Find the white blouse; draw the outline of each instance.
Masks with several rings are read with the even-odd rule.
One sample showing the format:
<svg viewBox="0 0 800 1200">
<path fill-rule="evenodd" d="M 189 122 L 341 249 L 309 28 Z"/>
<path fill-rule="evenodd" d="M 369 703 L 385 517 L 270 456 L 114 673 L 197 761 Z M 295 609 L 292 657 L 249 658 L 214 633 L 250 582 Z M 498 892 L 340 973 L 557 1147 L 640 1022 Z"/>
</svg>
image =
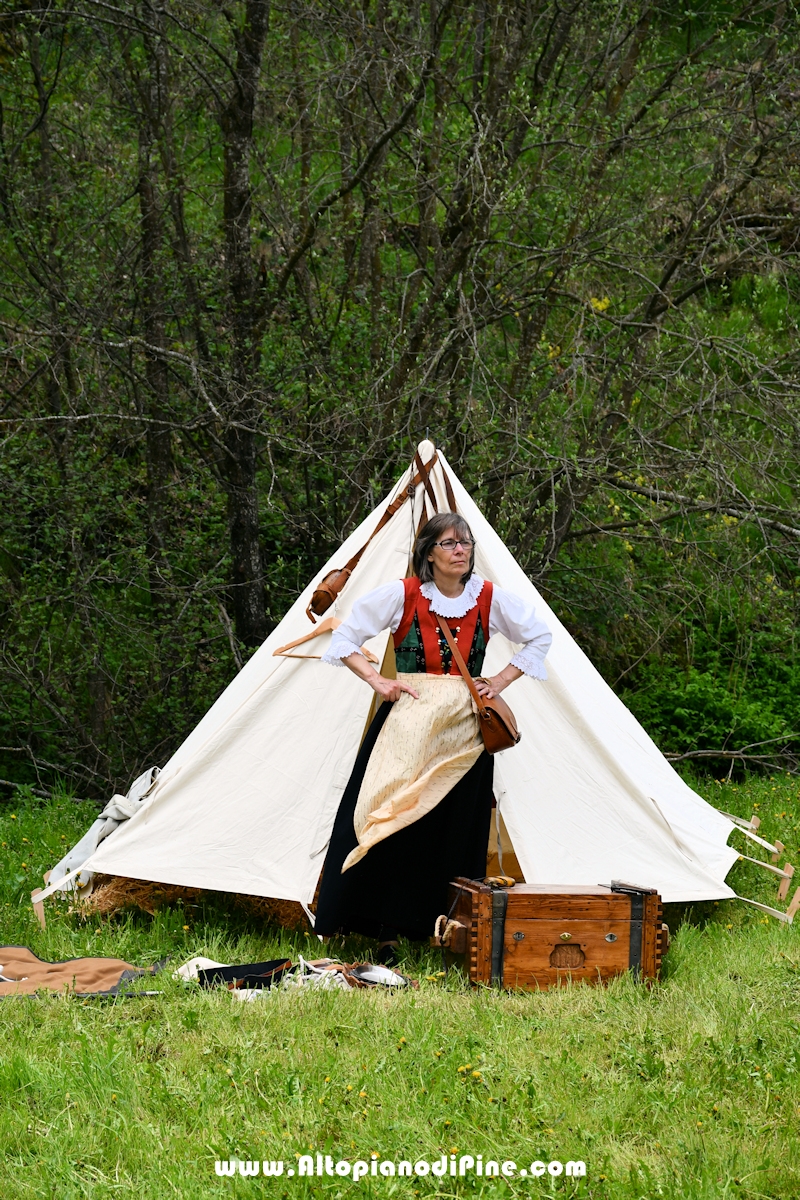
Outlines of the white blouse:
<svg viewBox="0 0 800 1200">
<path fill-rule="evenodd" d="M 334 632 L 328 652 L 322 656 L 322 661 L 339 666 L 343 665 L 341 660 L 354 653 L 360 653 L 363 643 L 387 628 L 395 634 L 402 619 L 404 607 L 404 585 L 402 580 L 394 580 L 373 590 L 355 602 L 350 616 Z M 547 625 L 536 618 L 535 608 L 513 594 L 494 585 L 489 620 L 489 636 L 499 632 L 515 643 L 522 643 L 522 648 L 511 658 L 511 663 L 529 676 L 542 680 L 547 678 L 544 660 L 552 642 L 552 635 Z M 421 585 L 421 594 L 430 602 L 431 611 L 447 619 L 462 617 L 476 605 L 484 581 L 473 573 L 459 597 L 453 598 L 444 596 L 432 581 Z"/>
</svg>

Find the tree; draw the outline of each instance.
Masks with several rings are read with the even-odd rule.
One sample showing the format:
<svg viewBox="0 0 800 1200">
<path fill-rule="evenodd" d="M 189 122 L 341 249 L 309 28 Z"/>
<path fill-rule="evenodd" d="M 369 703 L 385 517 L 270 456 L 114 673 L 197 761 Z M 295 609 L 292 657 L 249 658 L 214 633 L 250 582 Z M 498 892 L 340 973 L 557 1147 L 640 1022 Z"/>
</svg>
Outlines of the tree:
<svg viewBox="0 0 800 1200">
<path fill-rule="evenodd" d="M 797 536 L 797 160 L 795 7 L 783 3 L 699 4 L 690 16 L 671 3 L 623 5 L 604 0 L 435 0 L 407 5 L 241 0 L 223 8 L 203 0 L 75 3 L 14 11 L 3 18 L 2 228 L 6 481 L 22 520 L 5 527 L 7 743 L 51 773 L 90 756 L 95 773 L 127 772 L 174 744 L 303 583 L 389 483 L 426 429 L 442 444 L 514 549 L 612 680 L 646 688 L 648 665 L 663 652 L 690 672 L 724 660 L 733 692 L 753 676 L 754 630 L 773 662 L 796 616 Z M 796 729 L 789 700 L 781 710 L 785 738 Z M 41 635 L 47 620 L 60 628 L 54 643 Z"/>
</svg>

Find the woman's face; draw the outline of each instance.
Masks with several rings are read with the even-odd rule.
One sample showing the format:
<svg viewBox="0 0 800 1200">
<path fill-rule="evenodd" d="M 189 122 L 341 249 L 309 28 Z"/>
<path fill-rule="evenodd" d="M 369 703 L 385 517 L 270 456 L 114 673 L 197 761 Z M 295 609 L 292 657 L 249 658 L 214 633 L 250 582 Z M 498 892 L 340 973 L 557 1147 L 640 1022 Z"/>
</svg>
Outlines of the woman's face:
<svg viewBox="0 0 800 1200">
<path fill-rule="evenodd" d="M 468 569 L 471 555 L 471 545 L 466 547 L 460 542 L 451 550 L 445 550 L 438 544 L 433 546 L 428 558 L 432 566 L 435 580 L 440 578 L 449 583 L 458 582 Z M 456 540 L 458 536 L 451 527 L 441 535 L 439 541 Z"/>
</svg>

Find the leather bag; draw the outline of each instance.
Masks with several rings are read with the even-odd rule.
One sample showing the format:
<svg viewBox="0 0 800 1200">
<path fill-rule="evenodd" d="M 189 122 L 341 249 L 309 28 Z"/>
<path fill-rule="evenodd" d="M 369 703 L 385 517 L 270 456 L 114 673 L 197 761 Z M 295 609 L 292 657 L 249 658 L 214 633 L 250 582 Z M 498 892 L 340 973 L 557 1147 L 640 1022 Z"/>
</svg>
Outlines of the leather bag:
<svg viewBox="0 0 800 1200">
<path fill-rule="evenodd" d="M 470 691 L 478 711 L 480 730 L 486 751 L 491 755 L 516 745 L 521 739 L 513 713 L 507 703 L 498 696 L 488 701 L 480 696 L 457 644 L 447 624 L 438 614 L 433 613 L 447 641 L 454 659 Z"/>
<path fill-rule="evenodd" d="M 314 620 L 313 614 L 321 617 L 333 604 L 351 576 L 353 568 L 349 566 L 329 572 L 318 585 L 313 594 L 307 612 L 309 619 Z"/>
</svg>

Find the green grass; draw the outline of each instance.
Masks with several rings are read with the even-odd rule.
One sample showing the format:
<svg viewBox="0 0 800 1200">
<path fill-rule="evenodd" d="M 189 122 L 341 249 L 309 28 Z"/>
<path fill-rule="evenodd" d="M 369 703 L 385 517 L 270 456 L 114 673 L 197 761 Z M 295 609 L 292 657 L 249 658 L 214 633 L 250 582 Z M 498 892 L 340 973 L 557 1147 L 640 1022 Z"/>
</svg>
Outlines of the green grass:
<svg viewBox="0 0 800 1200">
<path fill-rule="evenodd" d="M 410 952 L 406 967 L 422 980 L 417 993 L 271 994 L 251 1005 L 173 982 L 168 971 L 157 977 L 160 997 L 84 1001 L 62 997 L 10 999 L 0 1002 L 0 1199 L 274 1195 L 571 1196 L 640 1200 L 703 1200 L 720 1197 L 800 1198 L 800 927 L 786 927 L 735 901 L 670 911 L 674 935 L 663 982 L 649 991 L 624 977 L 605 990 L 576 987 L 546 994 L 516 995 L 470 990 L 455 973 L 442 981 L 434 955 Z M 157 914 L 83 919 L 63 905 L 48 907 L 48 929 L 42 932 L 24 898 L 88 822 L 87 809 L 64 798 L 46 803 L 19 796 L 0 809 L 0 934 L 2 942 L 27 944 L 44 959 L 108 953 L 144 966 L 170 955 L 176 965 L 199 952 L 226 962 L 313 951 L 315 939 L 260 926 L 219 900 Z M 453 1150 L 504 1160 L 583 1159 L 586 1179 L 364 1179 L 219 1179 L 214 1174 L 215 1159 L 286 1159 L 311 1151 L 342 1157 L 436 1158 Z M 744 815 L 759 811 L 765 835 L 787 843 L 786 858 L 800 865 L 798 780 L 778 777 L 724 785 L 706 780 L 698 785 L 713 803 Z M 775 877 L 741 862 L 729 877 L 740 893 L 774 903 Z M 343 953 L 362 955 L 368 946 L 352 941 Z"/>
</svg>

